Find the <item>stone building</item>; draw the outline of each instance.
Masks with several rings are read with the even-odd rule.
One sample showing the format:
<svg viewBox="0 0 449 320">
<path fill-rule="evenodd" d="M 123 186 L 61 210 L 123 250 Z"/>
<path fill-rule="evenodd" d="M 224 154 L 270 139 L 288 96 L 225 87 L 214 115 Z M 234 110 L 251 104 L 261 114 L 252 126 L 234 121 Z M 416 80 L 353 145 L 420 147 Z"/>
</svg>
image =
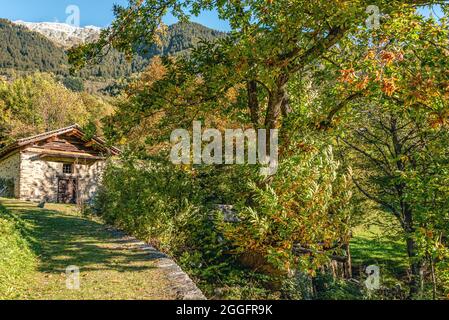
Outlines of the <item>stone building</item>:
<svg viewBox="0 0 449 320">
<path fill-rule="evenodd" d="M 22 200 L 68 203 L 86 202 L 94 196 L 98 188 L 107 157 L 119 155 L 119 149 L 106 146 L 104 141 L 97 137 L 87 139 L 85 134 L 78 125 L 68 127 L 19 140 L 0 150 L 0 196 L 11 196 Z"/>
</svg>

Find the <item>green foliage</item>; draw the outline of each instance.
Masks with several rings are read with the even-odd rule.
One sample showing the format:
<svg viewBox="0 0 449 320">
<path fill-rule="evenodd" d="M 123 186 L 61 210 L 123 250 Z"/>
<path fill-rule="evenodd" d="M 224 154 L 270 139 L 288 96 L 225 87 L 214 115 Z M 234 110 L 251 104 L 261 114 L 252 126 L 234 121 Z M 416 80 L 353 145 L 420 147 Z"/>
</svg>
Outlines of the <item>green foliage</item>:
<svg viewBox="0 0 449 320">
<path fill-rule="evenodd" d="M 363 293 L 359 285 L 348 281 L 344 279 L 335 279 L 331 274 L 327 273 L 319 273 L 317 277 L 314 280 L 314 285 L 316 289 L 317 295 L 316 299 L 321 300 L 357 300 L 363 298 Z"/>
<path fill-rule="evenodd" d="M 85 93 L 77 93 L 70 90 L 60 83 L 52 75 L 36 73 L 35 74 L 18 78 L 12 82 L 0 81 L 0 148 L 15 139 L 21 138 L 71 125 L 77 123 L 83 126 L 90 122 L 99 125 L 100 119 L 112 112 L 112 106 L 102 99 Z"/>
<path fill-rule="evenodd" d="M 232 300 L 276 300 L 280 298 L 280 293 L 272 288 L 273 279 L 271 277 L 246 269 L 240 269 L 234 266 L 234 267 L 227 275 L 223 282 L 207 284 L 209 285 L 204 288 L 208 289 L 212 298 L 221 299 L 225 298 Z"/>
<path fill-rule="evenodd" d="M 9 299 L 14 299 L 20 297 L 20 289 L 26 286 L 27 280 L 31 273 L 35 270 L 37 263 L 36 257 L 30 249 L 29 245 L 20 231 L 21 222 L 16 218 L 12 218 L 1 205 L 0 208 L 0 290 L 0 300 Z"/>
<path fill-rule="evenodd" d="M 120 164 L 110 162 L 104 176 L 104 185 L 96 200 L 94 207 L 95 211 L 101 214 L 102 218 L 109 223 L 113 224 L 149 242 L 180 260 L 190 270 L 201 270 L 200 274 L 193 273 L 203 279 L 216 279 L 223 276 L 222 271 L 227 267 L 224 252 L 220 238 L 214 226 L 214 220 L 207 214 L 207 210 L 203 205 L 204 194 L 201 190 L 200 186 L 189 173 L 169 165 L 152 161 L 141 161 L 127 156 Z"/>
<path fill-rule="evenodd" d="M 71 90 L 75 92 L 80 92 L 84 91 L 84 83 L 82 79 L 80 78 L 69 76 L 68 77 L 64 77 L 62 80 L 62 82 L 66 88 Z"/>
<path fill-rule="evenodd" d="M 361 266 L 364 268 L 370 265 L 378 265 L 384 274 L 387 270 L 392 273 L 404 274 L 408 268 L 406 246 L 402 237 L 401 228 L 398 222 L 386 212 L 373 212 L 369 215 L 363 215 L 364 220 L 357 227 L 353 229 L 353 237 L 351 240 L 351 254 L 354 267 Z"/>
<path fill-rule="evenodd" d="M 357 171 L 365 173 L 357 175 L 356 184 L 360 191 L 379 206 L 379 209 L 389 213 L 397 220 L 389 223 L 390 229 L 401 230 L 395 239 L 383 234 L 394 248 L 383 246 L 384 255 L 390 250 L 398 249 L 397 240 L 408 245 L 403 247 L 408 256 L 408 263 L 413 272 L 414 292 L 418 298 L 420 289 L 420 270 L 431 269 L 428 273 L 424 272 L 424 282 L 433 282 L 436 288 L 435 263 L 448 260 L 448 250 L 446 238 L 449 231 L 448 216 L 448 164 L 446 151 L 448 140 L 447 128 L 428 126 L 428 114 L 422 111 L 418 113 L 415 109 L 406 109 L 401 105 L 396 105 L 390 101 L 379 100 L 375 105 L 371 105 L 368 112 L 361 112 L 352 125 L 353 135 L 342 138 L 349 150 L 353 150 L 354 154 L 347 150 L 348 157 Z M 389 257 L 390 263 L 399 256 L 391 253 Z M 379 258 L 384 261 L 385 256 Z M 435 291 L 434 295 L 441 294 Z M 361 244 L 356 242 L 356 246 Z"/>
<path fill-rule="evenodd" d="M 103 220 L 139 237 L 174 257 L 183 268 L 187 272 L 194 278 L 207 295 L 211 297 L 248 299 L 267 298 L 274 294 L 269 285 L 269 277 L 251 271 L 241 266 L 236 255 L 231 254 L 232 246 L 221 231 L 223 216 L 213 208 L 213 203 L 218 203 L 231 195 L 233 191 L 229 185 L 228 190 L 222 189 L 224 194 L 211 196 L 208 191 L 215 189 L 211 182 L 217 179 L 218 171 L 213 172 L 204 168 L 199 170 L 184 168 L 178 168 L 169 163 L 158 160 L 140 160 L 129 154 L 125 154 L 120 162 L 110 162 L 104 176 L 104 184 L 90 210 L 100 215 Z"/>
<path fill-rule="evenodd" d="M 327 254 L 343 255 L 342 246 L 348 243 L 350 230 L 349 222 L 352 212 L 351 204 L 352 194 L 349 183 L 349 176 L 334 157 L 332 146 L 327 146 L 307 152 L 293 150 L 289 158 L 280 161 L 278 171 L 269 185 L 252 183 L 253 200 L 251 206 L 242 206 L 239 212 L 240 223 L 234 224 L 226 227 L 226 235 L 234 244 L 239 252 L 252 252 L 262 256 L 279 269 L 287 271 L 296 269 L 313 274 L 317 268 L 326 263 Z M 299 258 L 293 254 L 294 245 L 299 245 L 313 253 Z"/>
<path fill-rule="evenodd" d="M 197 217 L 201 215 L 200 208 L 198 207 L 200 194 L 198 188 L 190 178 L 183 172 L 179 170 L 170 171 L 168 167 L 153 162 L 147 163 L 127 158 L 124 163 L 119 165 L 110 164 L 104 176 L 104 192 L 100 193 L 98 200 L 99 210 L 106 221 L 113 223 L 149 241 L 161 241 L 165 245 L 169 246 L 172 234 L 177 234 L 178 241 L 183 238 L 185 239 L 187 230 L 183 230 L 183 223 L 189 221 L 189 217 Z M 126 190 L 122 189 L 123 184 L 127 186 Z M 183 246 L 184 239 L 179 245 Z"/>
<path fill-rule="evenodd" d="M 283 299 L 292 300 L 310 300 L 314 298 L 313 285 L 313 281 L 311 277 L 304 273 L 300 272 L 296 272 L 293 276 L 285 278 L 282 282 L 281 291 Z"/>
<path fill-rule="evenodd" d="M 0 69 L 11 69 L 25 71 L 45 71 L 59 73 L 64 72 L 63 64 L 67 65 L 67 61 L 63 49 L 58 47 L 43 36 L 29 31 L 23 27 L 15 25 L 5 19 L 0 19 Z"/>
</svg>

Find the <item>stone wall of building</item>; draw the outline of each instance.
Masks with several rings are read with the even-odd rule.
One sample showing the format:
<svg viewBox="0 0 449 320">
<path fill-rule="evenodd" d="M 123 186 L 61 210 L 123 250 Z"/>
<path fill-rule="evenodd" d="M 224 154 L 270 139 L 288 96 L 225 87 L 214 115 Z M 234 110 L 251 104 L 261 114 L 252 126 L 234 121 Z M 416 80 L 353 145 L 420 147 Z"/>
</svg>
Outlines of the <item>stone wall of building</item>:
<svg viewBox="0 0 449 320">
<path fill-rule="evenodd" d="M 98 161 L 91 165 L 87 165 L 77 164 L 75 169 L 76 175 L 79 179 L 78 181 L 79 195 L 82 202 L 85 202 L 90 200 L 94 197 L 98 190 L 98 188 L 101 184 L 101 182 L 106 163 L 105 161 Z"/>
<path fill-rule="evenodd" d="M 20 171 L 20 197 L 22 200 L 37 201 L 57 202 L 58 198 L 58 182 L 60 178 L 73 178 L 78 180 L 78 199 L 84 202 L 90 200 L 95 194 L 101 179 L 105 164 L 103 160 L 90 165 L 86 164 L 75 164 L 73 174 L 63 174 L 63 162 L 57 162 L 47 161 L 39 158 L 39 154 L 31 152 L 23 152 Z"/>
<path fill-rule="evenodd" d="M 21 158 L 19 152 L 17 152 L 0 161 L 0 178 L 7 180 L 14 180 L 14 196 L 17 197 L 19 196 L 20 174 L 19 175 Z"/>
</svg>

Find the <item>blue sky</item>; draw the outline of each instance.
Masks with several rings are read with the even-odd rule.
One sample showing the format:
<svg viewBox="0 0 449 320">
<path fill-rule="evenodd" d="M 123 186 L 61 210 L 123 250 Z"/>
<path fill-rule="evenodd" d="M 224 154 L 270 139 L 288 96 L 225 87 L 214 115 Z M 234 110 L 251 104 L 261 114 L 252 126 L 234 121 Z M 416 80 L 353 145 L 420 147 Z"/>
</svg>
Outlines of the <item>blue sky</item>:
<svg viewBox="0 0 449 320">
<path fill-rule="evenodd" d="M 65 22 L 67 17 L 66 8 L 70 5 L 77 5 L 80 10 L 80 23 L 82 26 L 91 25 L 102 27 L 109 25 L 113 18 L 112 7 L 114 3 L 126 5 L 128 0 L 0 0 L 0 17 L 12 20 L 20 20 L 32 22 Z M 214 29 L 225 31 L 229 31 L 229 26 L 226 21 L 219 20 L 216 12 L 204 12 L 199 18 L 192 18 L 192 20 Z M 165 23 L 172 24 L 177 21 L 170 15 L 165 18 Z"/>
</svg>

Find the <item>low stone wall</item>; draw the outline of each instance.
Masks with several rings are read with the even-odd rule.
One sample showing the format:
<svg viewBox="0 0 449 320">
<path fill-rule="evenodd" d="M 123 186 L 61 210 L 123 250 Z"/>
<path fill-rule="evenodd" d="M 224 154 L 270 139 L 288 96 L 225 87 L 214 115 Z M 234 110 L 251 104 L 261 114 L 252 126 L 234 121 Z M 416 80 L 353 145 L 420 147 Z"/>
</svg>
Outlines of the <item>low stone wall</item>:
<svg viewBox="0 0 449 320">
<path fill-rule="evenodd" d="M 157 267 L 162 269 L 167 278 L 168 281 L 171 285 L 170 289 L 174 291 L 179 300 L 206 300 L 206 297 L 191 279 L 171 258 L 155 249 L 151 246 L 113 227 L 109 226 L 106 229 L 116 237 L 121 239 L 121 243 L 125 244 L 131 249 L 129 250 L 138 249 L 147 252 L 149 260 L 155 260 Z"/>
</svg>

